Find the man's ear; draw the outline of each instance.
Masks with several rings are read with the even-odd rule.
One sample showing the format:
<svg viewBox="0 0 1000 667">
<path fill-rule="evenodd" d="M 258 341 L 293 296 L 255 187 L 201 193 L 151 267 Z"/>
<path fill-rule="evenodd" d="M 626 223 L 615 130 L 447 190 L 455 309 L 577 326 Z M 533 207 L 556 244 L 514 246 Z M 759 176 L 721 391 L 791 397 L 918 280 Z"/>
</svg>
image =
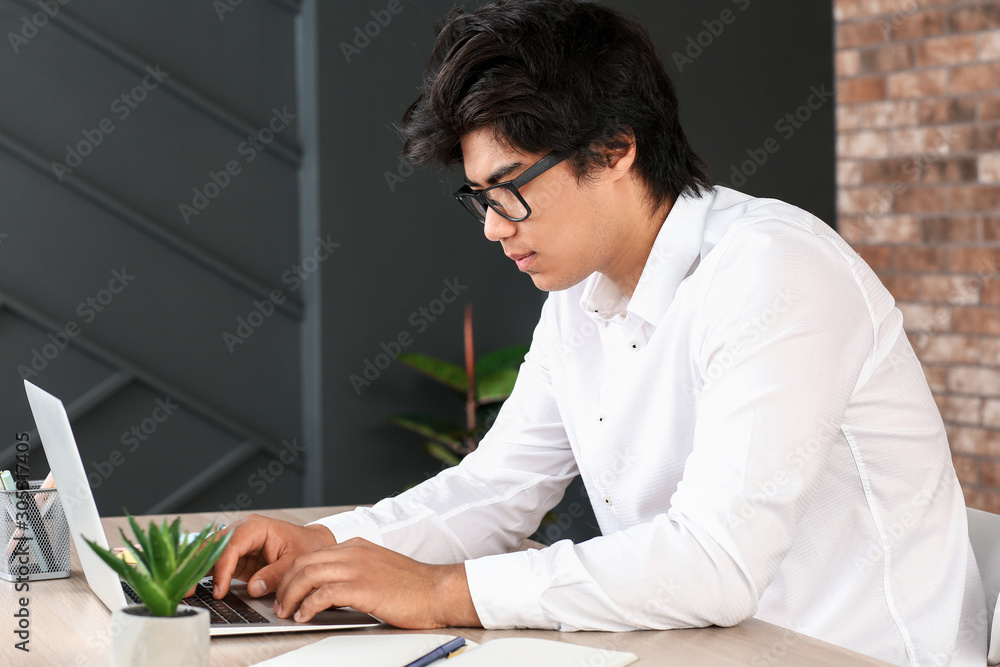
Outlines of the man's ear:
<svg viewBox="0 0 1000 667">
<path fill-rule="evenodd" d="M 615 181 L 629 173 L 635 161 L 636 155 L 636 143 L 632 134 L 621 136 L 617 142 L 621 147 L 606 151 L 606 165 L 611 173 L 607 175 Z"/>
</svg>

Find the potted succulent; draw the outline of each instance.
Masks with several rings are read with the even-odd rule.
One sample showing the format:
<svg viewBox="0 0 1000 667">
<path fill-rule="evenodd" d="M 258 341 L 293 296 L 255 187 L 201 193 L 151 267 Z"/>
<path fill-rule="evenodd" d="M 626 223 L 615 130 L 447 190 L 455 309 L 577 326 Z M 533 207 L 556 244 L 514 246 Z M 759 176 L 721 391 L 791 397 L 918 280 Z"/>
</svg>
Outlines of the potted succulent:
<svg viewBox="0 0 1000 667">
<path fill-rule="evenodd" d="M 186 593 L 194 587 L 218 558 L 230 538 L 229 533 L 221 539 L 207 540 L 215 525 L 210 525 L 192 538 L 181 530 L 179 517 L 168 526 L 166 518 L 161 525 L 151 522 L 145 533 L 132 517 L 125 512 L 135 536 L 135 545 L 120 531 L 127 550 L 137 563 L 130 565 L 110 551 L 89 540 L 89 547 L 133 588 L 142 601 L 142 605 L 130 605 L 113 613 L 112 624 L 112 664 L 118 667 L 169 665 L 192 665 L 209 667 L 209 615 L 206 609 L 185 606 L 177 609 Z"/>
</svg>

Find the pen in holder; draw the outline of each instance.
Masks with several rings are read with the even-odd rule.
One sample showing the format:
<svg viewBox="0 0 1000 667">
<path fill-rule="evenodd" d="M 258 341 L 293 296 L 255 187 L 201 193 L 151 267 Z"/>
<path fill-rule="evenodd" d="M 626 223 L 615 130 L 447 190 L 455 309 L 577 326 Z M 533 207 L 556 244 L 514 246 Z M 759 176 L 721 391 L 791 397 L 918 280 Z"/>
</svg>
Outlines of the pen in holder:
<svg viewBox="0 0 1000 667">
<path fill-rule="evenodd" d="M 29 489 L 9 491 L 0 491 L 0 544 L 4 550 L 0 559 L 0 578 L 10 581 L 35 581 L 69 577 L 71 572 L 70 557 L 71 536 L 57 489 L 41 489 L 39 481 L 29 482 Z"/>
</svg>

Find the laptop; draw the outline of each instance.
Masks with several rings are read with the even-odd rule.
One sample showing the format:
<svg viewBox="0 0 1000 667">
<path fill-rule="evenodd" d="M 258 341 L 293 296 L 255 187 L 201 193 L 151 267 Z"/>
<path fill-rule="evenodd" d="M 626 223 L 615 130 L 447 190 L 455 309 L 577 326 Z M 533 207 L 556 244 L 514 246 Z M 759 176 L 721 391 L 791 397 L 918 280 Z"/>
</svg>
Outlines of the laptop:
<svg viewBox="0 0 1000 667">
<path fill-rule="evenodd" d="M 26 393 L 42 444 L 53 474 L 80 562 L 90 588 L 110 611 L 115 611 L 130 604 L 126 591 L 127 586 L 112 569 L 103 562 L 84 541 L 84 536 L 108 549 L 107 540 L 64 405 L 59 399 L 25 380 Z M 249 597 L 244 582 L 233 581 L 230 595 L 222 601 L 211 598 L 211 579 L 203 579 L 195 596 L 184 601 L 188 605 L 207 607 L 212 615 L 211 636 L 284 632 L 349 629 L 376 626 L 381 622 L 365 613 L 349 608 L 335 608 L 319 613 L 307 624 L 277 617 L 272 610 L 274 594 L 258 598 Z"/>
</svg>

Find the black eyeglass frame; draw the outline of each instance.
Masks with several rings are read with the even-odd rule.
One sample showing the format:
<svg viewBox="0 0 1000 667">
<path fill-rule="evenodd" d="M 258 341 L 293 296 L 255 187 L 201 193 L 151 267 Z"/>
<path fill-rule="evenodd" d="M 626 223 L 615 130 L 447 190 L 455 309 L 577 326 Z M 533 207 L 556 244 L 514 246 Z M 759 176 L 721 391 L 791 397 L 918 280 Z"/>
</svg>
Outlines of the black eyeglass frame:
<svg viewBox="0 0 1000 667">
<path fill-rule="evenodd" d="M 485 213 L 481 214 L 470 200 L 478 201 L 485 209 L 490 208 L 507 220 L 514 222 L 520 222 L 528 218 L 532 212 L 530 207 L 519 192 L 519 188 L 569 157 L 569 153 L 559 153 L 553 152 L 540 159 L 518 177 L 510 181 L 502 182 L 480 190 L 474 190 L 467 184 L 454 193 L 454 197 L 479 221 L 485 225 Z M 511 217 L 494 206 L 487 197 L 487 193 L 498 188 L 502 188 L 513 194 L 525 209 L 526 213 L 521 217 Z"/>
</svg>

